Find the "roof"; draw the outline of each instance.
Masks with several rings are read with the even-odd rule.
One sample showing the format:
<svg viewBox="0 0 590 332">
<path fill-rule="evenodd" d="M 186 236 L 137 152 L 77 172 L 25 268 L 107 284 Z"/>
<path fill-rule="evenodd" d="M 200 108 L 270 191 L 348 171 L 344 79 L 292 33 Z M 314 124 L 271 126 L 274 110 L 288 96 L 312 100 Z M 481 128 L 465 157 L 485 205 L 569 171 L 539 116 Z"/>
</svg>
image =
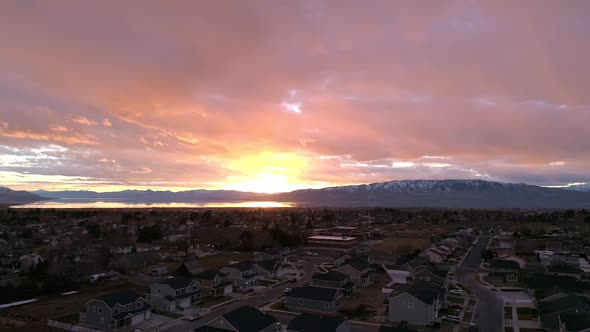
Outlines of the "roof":
<svg viewBox="0 0 590 332">
<path fill-rule="evenodd" d="M 558 264 L 553 264 L 548 267 L 548 271 L 551 272 L 558 273 L 562 273 L 577 274 L 583 272 L 580 269 L 572 264 L 562 263 L 556 263 Z"/>
<path fill-rule="evenodd" d="M 348 265 L 352 267 L 358 271 L 361 272 L 369 268 L 370 267 L 369 263 L 360 259 L 354 258 L 346 260 L 342 266 Z"/>
<path fill-rule="evenodd" d="M 315 273 L 312 277 L 312 279 L 316 280 L 331 281 L 343 281 L 349 278 L 347 274 L 333 270 L 329 272 L 325 273 Z"/>
<path fill-rule="evenodd" d="M 195 332 L 233 332 L 233 330 L 221 329 L 221 328 L 206 326 L 207 325 L 203 326 L 202 326 L 193 330 Z"/>
<path fill-rule="evenodd" d="M 406 326 L 402 326 L 392 327 L 383 325 L 379 327 L 379 332 L 415 332 L 418 330 L 411 329 Z"/>
<path fill-rule="evenodd" d="M 330 288 L 309 286 L 301 286 L 293 289 L 284 296 L 287 297 L 303 299 L 312 300 L 324 302 L 334 302 L 338 294 L 338 290 L 334 288 Z"/>
<path fill-rule="evenodd" d="M 425 303 L 432 304 L 438 298 L 439 294 L 444 293 L 444 288 L 440 287 L 433 283 L 417 281 L 413 283 L 409 289 L 406 292 L 410 294 Z"/>
<path fill-rule="evenodd" d="M 335 332 L 338 328 L 341 325 L 346 321 L 343 317 L 339 316 L 324 316 L 304 313 L 290 320 L 287 330 L 291 331 L 304 332 L 314 332 L 318 331 L 327 332 Z"/>
<path fill-rule="evenodd" d="M 174 290 L 188 287 L 195 279 L 187 277 L 183 277 L 180 276 L 176 277 L 165 279 L 156 283 L 160 284 L 164 284 L 169 286 Z"/>
<path fill-rule="evenodd" d="M 280 264 L 278 261 L 272 260 L 269 260 L 265 261 L 260 261 L 255 263 L 259 266 L 259 267 L 268 271 L 272 271 Z"/>
<path fill-rule="evenodd" d="M 563 324 L 564 323 L 566 327 L 566 331 L 573 331 L 575 332 L 590 329 L 590 311 L 572 311 L 570 312 L 560 314 L 560 318 Z"/>
<path fill-rule="evenodd" d="M 223 315 L 222 317 L 240 332 L 258 332 L 271 325 L 275 324 L 277 321 L 274 317 L 263 313 L 257 309 L 250 306 L 245 305 Z"/>
<path fill-rule="evenodd" d="M 228 267 L 235 268 L 242 272 L 244 272 L 252 269 L 253 267 L 257 262 L 256 262 L 249 260 L 244 260 L 246 261 L 241 261 L 230 265 L 226 267 Z"/>
<path fill-rule="evenodd" d="M 281 253 L 279 249 L 275 248 L 267 248 L 262 251 L 262 252 L 270 255 L 273 256 L 279 255 Z"/>
<path fill-rule="evenodd" d="M 184 261 L 183 264 L 189 272 L 194 274 L 199 272 L 202 271 L 202 268 L 200 264 L 195 260 L 190 260 L 192 261 Z"/>
<path fill-rule="evenodd" d="M 569 310 L 578 308 L 583 309 L 588 309 L 589 302 L 588 298 L 582 296 L 572 295 L 568 295 L 568 296 L 556 298 L 557 299 L 542 302 L 537 305 L 540 317 L 551 315 L 557 313 L 564 312 Z"/>
<path fill-rule="evenodd" d="M 119 292 L 109 293 L 96 298 L 98 300 L 105 302 L 109 307 L 113 308 L 117 304 L 123 305 L 133 303 L 138 300 L 141 296 L 137 293 L 133 291 L 121 291 Z"/>
<path fill-rule="evenodd" d="M 504 269 L 519 270 L 521 265 L 517 262 L 513 260 L 508 260 L 496 259 L 491 262 L 491 267 L 493 268 Z"/>
<path fill-rule="evenodd" d="M 215 269 L 210 269 L 199 273 L 194 276 L 194 278 L 202 280 L 212 280 L 217 276 L 220 278 L 226 277 L 228 275 L 223 272 Z"/>
</svg>

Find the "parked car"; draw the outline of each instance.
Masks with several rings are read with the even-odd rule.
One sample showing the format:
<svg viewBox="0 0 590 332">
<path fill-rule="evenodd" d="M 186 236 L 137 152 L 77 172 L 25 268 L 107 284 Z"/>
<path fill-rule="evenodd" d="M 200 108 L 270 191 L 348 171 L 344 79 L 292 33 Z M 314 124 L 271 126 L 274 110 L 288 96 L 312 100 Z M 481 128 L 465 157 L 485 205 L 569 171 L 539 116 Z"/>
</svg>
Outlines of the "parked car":
<svg viewBox="0 0 590 332">
<path fill-rule="evenodd" d="M 297 281 L 297 279 L 296 278 L 293 278 L 289 279 L 289 282 L 294 283 L 298 282 Z"/>
<path fill-rule="evenodd" d="M 443 320 L 451 322 L 456 322 L 456 323 L 460 322 L 460 320 L 458 316 L 452 315 L 447 315 L 440 318 Z"/>
<path fill-rule="evenodd" d="M 281 331 L 281 323 L 279 322 L 277 322 L 275 326 L 275 331 Z"/>
<path fill-rule="evenodd" d="M 305 286 L 309 285 L 309 281 L 304 281 L 303 284 Z"/>
<path fill-rule="evenodd" d="M 463 307 L 461 305 L 452 303 L 447 306 L 450 308 L 461 310 Z"/>
<path fill-rule="evenodd" d="M 201 318 L 201 315 L 197 313 L 193 314 L 182 317 L 182 319 L 186 320 L 193 321 L 197 320 Z"/>
<path fill-rule="evenodd" d="M 459 289 L 454 289 L 450 291 L 451 294 L 456 295 L 464 295 L 464 291 Z"/>
<path fill-rule="evenodd" d="M 287 287 L 283 289 L 283 293 L 287 293 L 291 291 L 291 288 Z"/>
</svg>

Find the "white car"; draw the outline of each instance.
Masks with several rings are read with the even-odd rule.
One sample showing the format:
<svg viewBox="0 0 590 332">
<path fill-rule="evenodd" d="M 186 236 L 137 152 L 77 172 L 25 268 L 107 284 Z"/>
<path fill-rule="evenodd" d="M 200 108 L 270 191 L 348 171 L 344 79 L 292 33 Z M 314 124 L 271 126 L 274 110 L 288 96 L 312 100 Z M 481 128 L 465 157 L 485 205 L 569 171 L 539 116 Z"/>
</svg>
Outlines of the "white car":
<svg viewBox="0 0 590 332">
<path fill-rule="evenodd" d="M 287 293 L 291 291 L 291 288 L 287 288 L 289 287 L 283 289 L 283 293 Z"/>
<path fill-rule="evenodd" d="M 454 289 L 450 291 L 451 294 L 456 295 L 464 295 L 464 294 L 463 290 L 458 289 Z"/>
<path fill-rule="evenodd" d="M 201 318 L 201 315 L 197 313 L 197 314 L 188 315 L 183 317 L 181 318 L 185 320 L 193 321 L 197 320 Z"/>
</svg>

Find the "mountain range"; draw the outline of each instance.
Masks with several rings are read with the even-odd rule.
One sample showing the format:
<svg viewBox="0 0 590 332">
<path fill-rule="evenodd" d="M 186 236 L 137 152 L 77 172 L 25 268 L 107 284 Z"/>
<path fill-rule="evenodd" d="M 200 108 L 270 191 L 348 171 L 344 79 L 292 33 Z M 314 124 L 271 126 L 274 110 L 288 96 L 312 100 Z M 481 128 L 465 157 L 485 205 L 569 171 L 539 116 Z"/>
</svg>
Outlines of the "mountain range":
<svg viewBox="0 0 590 332">
<path fill-rule="evenodd" d="M 0 203 L 23 203 L 42 199 L 95 200 L 117 200 L 129 202 L 211 202 L 246 201 L 273 201 L 292 202 L 302 206 L 363 206 L 408 207 L 473 208 L 590 208 L 590 186 L 585 187 L 581 186 L 563 188 L 549 188 L 524 184 L 494 182 L 479 180 L 400 180 L 379 183 L 299 190 L 285 193 L 268 194 L 223 190 L 191 190 L 178 192 L 146 190 L 128 190 L 116 192 L 99 193 L 91 191 L 36 191 L 31 193 L 3 188 L 0 192 Z"/>
</svg>

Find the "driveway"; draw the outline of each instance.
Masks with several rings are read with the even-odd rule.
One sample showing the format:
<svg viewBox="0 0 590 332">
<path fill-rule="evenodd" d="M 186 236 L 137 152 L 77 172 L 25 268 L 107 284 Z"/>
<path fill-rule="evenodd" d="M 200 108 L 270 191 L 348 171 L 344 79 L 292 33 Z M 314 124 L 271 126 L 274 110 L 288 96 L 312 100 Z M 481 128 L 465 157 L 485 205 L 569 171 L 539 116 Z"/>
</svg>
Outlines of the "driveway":
<svg viewBox="0 0 590 332">
<path fill-rule="evenodd" d="M 489 236 L 481 236 L 478 242 L 474 245 L 461 264 L 456 270 L 456 279 L 474 293 L 478 298 L 478 303 L 475 312 L 475 322 L 480 331 L 485 332 L 503 332 L 503 302 L 501 296 L 496 292 L 492 291 L 475 281 L 475 277 L 481 263 L 481 252 L 487 247 Z"/>
</svg>

